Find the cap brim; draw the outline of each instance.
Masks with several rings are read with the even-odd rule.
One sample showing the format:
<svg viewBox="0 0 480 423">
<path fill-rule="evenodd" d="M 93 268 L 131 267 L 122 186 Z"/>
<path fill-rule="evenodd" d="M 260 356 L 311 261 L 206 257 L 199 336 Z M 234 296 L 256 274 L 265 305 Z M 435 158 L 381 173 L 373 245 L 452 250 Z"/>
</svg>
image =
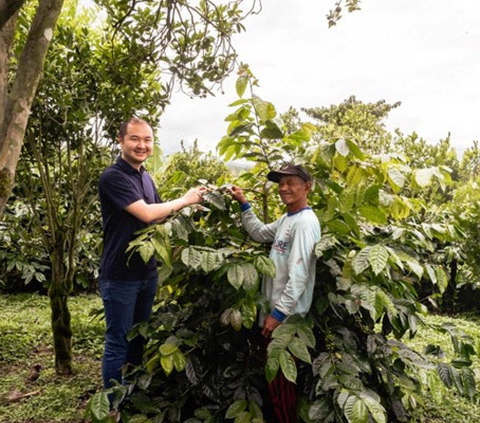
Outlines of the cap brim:
<svg viewBox="0 0 480 423">
<path fill-rule="evenodd" d="M 267 174 L 267 179 L 273 182 L 279 183 L 281 178 L 288 175 L 291 176 L 299 176 L 294 173 L 287 172 L 273 171 L 272 171 Z"/>
<path fill-rule="evenodd" d="M 298 176 L 302 181 L 307 182 L 311 181 L 313 179 L 311 178 L 305 179 L 297 173 L 295 172 L 282 172 L 277 170 L 273 170 L 267 174 L 267 179 L 270 181 L 279 183 L 283 176 Z"/>
</svg>

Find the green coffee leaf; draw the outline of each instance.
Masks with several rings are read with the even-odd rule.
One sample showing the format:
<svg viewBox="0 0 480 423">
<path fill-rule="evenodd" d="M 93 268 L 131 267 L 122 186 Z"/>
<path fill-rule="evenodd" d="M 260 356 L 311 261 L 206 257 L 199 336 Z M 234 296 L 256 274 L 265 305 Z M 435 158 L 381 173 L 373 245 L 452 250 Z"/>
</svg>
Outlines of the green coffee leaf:
<svg viewBox="0 0 480 423">
<path fill-rule="evenodd" d="M 297 374 L 297 370 L 295 362 L 291 354 L 284 350 L 280 352 L 279 357 L 280 367 L 286 379 L 294 383 L 296 383 Z"/>
<path fill-rule="evenodd" d="M 250 263 L 242 263 L 241 268 L 243 276 L 243 288 L 248 291 L 251 291 L 257 289 L 259 280 L 258 273 L 254 266 Z"/>
<path fill-rule="evenodd" d="M 373 272 L 377 275 L 384 269 L 388 261 L 389 254 L 386 248 L 381 245 L 376 245 L 370 250 L 369 261 L 372 267 Z"/>
<path fill-rule="evenodd" d="M 110 407 L 109 401 L 106 392 L 102 391 L 103 392 L 97 392 L 92 398 L 89 403 L 88 408 L 93 418 L 99 421 L 104 421 L 108 418 Z"/>
<path fill-rule="evenodd" d="M 140 247 L 138 251 L 143 261 L 146 263 L 151 259 L 155 251 L 154 247 L 150 241 L 145 241 Z"/>
<path fill-rule="evenodd" d="M 369 246 L 363 249 L 355 255 L 352 261 L 352 265 L 354 272 L 358 275 L 367 269 L 370 265 L 370 252 L 372 248 L 373 247 Z"/>
<path fill-rule="evenodd" d="M 261 273 L 265 275 L 270 277 L 274 277 L 276 269 L 274 264 L 268 257 L 264 256 L 258 256 L 255 260 L 255 265 L 258 270 Z"/>
<path fill-rule="evenodd" d="M 377 207 L 373 205 L 369 204 L 368 205 L 364 205 L 360 207 L 359 207 L 358 211 L 364 218 L 373 223 L 382 224 L 387 224 L 388 220 L 387 221 L 387 216 Z"/>
<path fill-rule="evenodd" d="M 276 376 L 280 366 L 280 363 L 278 357 L 274 356 L 275 357 L 269 356 L 265 365 L 265 372 L 266 378 L 268 382 L 272 382 L 275 377 Z"/>
<path fill-rule="evenodd" d="M 161 364 L 164 371 L 167 376 L 170 375 L 173 370 L 174 366 L 173 360 L 173 356 L 172 355 L 168 355 L 166 356 L 162 356 L 160 359 Z"/>
<path fill-rule="evenodd" d="M 238 400 L 233 403 L 228 408 L 225 416 L 227 419 L 231 419 L 235 418 L 239 415 L 244 411 L 246 410 L 248 403 L 246 400 Z"/>
<path fill-rule="evenodd" d="M 299 338 L 298 337 L 294 337 L 290 342 L 288 346 L 288 348 L 293 355 L 299 359 L 303 361 L 311 364 L 311 357 L 306 344 Z"/>
<path fill-rule="evenodd" d="M 168 343 L 163 343 L 159 348 L 159 352 L 164 356 L 170 355 L 171 354 L 178 350 L 178 347 L 175 345 Z"/>
<path fill-rule="evenodd" d="M 243 273 L 242 266 L 237 264 L 233 264 L 228 270 L 227 274 L 227 278 L 229 282 L 232 286 L 238 290 L 242 285 L 244 277 Z"/>
</svg>

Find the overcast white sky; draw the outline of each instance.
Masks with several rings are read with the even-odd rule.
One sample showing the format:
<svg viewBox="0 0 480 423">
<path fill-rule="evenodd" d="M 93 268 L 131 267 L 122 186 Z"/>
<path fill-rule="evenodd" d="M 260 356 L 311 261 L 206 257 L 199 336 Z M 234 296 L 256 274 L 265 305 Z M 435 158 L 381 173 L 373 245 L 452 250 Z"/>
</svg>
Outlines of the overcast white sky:
<svg viewBox="0 0 480 423">
<path fill-rule="evenodd" d="M 234 41 L 241 61 L 246 62 L 261 82 L 255 94 L 273 103 L 279 112 L 285 112 L 291 105 L 298 108 L 335 105 L 352 95 L 365 102 L 373 102 L 383 99 L 390 103 L 401 101 L 402 105 L 391 112 L 386 126 L 390 129 L 398 128 L 408 134 L 414 131 L 433 144 L 451 132 L 452 143 L 460 151 L 471 145 L 473 140 L 480 140 L 480 0 L 362 0 L 362 10 L 344 16 L 337 26 L 329 29 L 325 16 L 334 5 L 334 0 L 263 0 L 263 10 L 259 15 L 250 17 L 246 22 L 246 32 L 235 37 Z M 224 84 L 225 93 L 209 99 L 191 99 L 180 92 L 174 94 L 171 105 L 165 110 L 158 133 L 163 150 L 167 154 L 180 149 L 180 140 L 184 139 L 187 145 L 198 139 L 201 150 L 214 150 L 217 143 L 225 133 L 226 123 L 222 120 L 231 112 L 227 105 L 237 98 L 234 89 L 236 75 L 232 75 Z"/>
</svg>

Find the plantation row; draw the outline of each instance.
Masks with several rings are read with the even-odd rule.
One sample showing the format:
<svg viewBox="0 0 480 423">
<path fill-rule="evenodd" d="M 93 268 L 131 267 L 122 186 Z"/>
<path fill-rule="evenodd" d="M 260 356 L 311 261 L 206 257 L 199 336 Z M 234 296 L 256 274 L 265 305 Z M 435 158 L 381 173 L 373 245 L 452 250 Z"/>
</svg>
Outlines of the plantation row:
<svg viewBox="0 0 480 423">
<path fill-rule="evenodd" d="M 431 345 L 424 351 L 415 351 L 403 341 L 422 331 L 422 321 L 430 310 L 460 308 L 462 292 L 474 293 L 476 264 L 472 233 L 477 204 L 470 201 L 477 189 L 472 173 L 460 175 L 472 166 L 476 145 L 459 164 L 446 140 L 433 147 L 414 137 L 392 136 L 380 122 L 392 107 L 382 102 L 366 105 L 352 98 L 336 107 L 304 111 L 314 121 L 303 122 L 295 110 L 279 117 L 273 105 L 255 96 L 243 98 L 252 77 L 246 68 L 236 84 L 240 99 L 230 106 L 235 110 L 225 119 L 229 124 L 226 136 L 219 142 L 218 151 L 226 160 L 244 158 L 255 165 L 235 178 L 234 183 L 246 188 L 252 202 L 265 221 L 283 214 L 272 185 L 266 182 L 266 173 L 286 161 L 304 164 L 316 179 L 309 201 L 322 224 L 322 238 L 315 251 L 318 258 L 314 304 L 306 319 L 292 318 L 274 331 L 265 366 L 262 359 L 262 342 L 256 327 L 257 312 L 265 307 L 258 287 L 261 277 L 275 272 L 263 246 L 252 241 L 241 228 L 239 207 L 225 193 L 224 183 L 234 180 L 229 175 L 210 181 L 205 207 L 195 207 L 172 216 L 166 223 L 147 228 L 130 247 L 147 260 L 154 254 L 161 262 L 161 300 L 150 323 L 136 328 L 137 334 L 149 340 L 145 367 L 136 371 L 132 385 L 116 389 L 125 420 L 209 422 L 233 419 L 240 422 L 262 422 L 265 396 L 261 379 L 272 380 L 280 370 L 288 380 L 296 381 L 302 397 L 299 413 L 305 422 L 414 422 L 423 396 L 430 392 L 435 395 L 441 383 L 473 401 L 476 397 L 476 377 L 471 361 L 477 353 L 473 340 L 450 325 L 440 328 L 453 340 L 454 358 L 445 360 L 441 345 Z M 175 171 L 168 170 L 159 186 L 196 185 L 203 170 L 192 158 L 203 156 L 196 149 L 176 156 Z M 97 395 L 91 405 L 91 414 L 100 420 L 108 410 L 105 396 Z M 177 158 L 190 157 L 184 163 Z"/>
</svg>

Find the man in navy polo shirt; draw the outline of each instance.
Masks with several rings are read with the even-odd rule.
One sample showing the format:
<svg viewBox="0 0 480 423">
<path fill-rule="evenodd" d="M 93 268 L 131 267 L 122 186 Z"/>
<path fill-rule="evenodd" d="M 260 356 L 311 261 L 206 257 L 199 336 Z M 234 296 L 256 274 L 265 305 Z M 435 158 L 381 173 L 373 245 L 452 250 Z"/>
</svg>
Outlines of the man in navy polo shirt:
<svg viewBox="0 0 480 423">
<path fill-rule="evenodd" d="M 127 246 L 135 237 L 135 232 L 153 223 L 165 219 L 169 214 L 189 205 L 201 202 L 204 187 L 194 188 L 178 199 L 162 203 L 151 178 L 142 165 L 152 153 L 154 142 L 152 126 L 143 119 L 132 118 L 120 125 L 119 142 L 122 152 L 116 163 L 105 170 L 100 178 L 99 187 L 103 224 L 103 250 L 100 268 L 100 289 L 104 305 L 106 322 L 105 349 L 102 364 L 103 379 L 105 388 L 112 386 L 112 380 L 121 382 L 123 369 L 126 364 L 139 365 L 142 360 L 144 340 L 138 336 L 129 343 L 126 335 L 134 324 L 148 320 L 155 296 L 158 278 L 155 257 L 145 264 L 137 252 L 131 255 L 126 253 Z"/>
<path fill-rule="evenodd" d="M 305 316 L 311 307 L 315 280 L 316 256 L 314 252 L 315 246 L 320 240 L 320 225 L 317 217 L 307 203 L 307 198 L 312 186 L 312 177 L 301 165 L 290 164 L 277 171 L 268 172 L 267 178 L 271 181 L 278 183 L 278 192 L 282 201 L 286 206 L 288 212 L 272 223 L 265 224 L 258 218 L 247 201 L 240 187 L 231 187 L 231 196 L 241 204 L 242 223 L 249 234 L 256 242 L 272 242 L 270 258 L 275 264 L 276 272 L 274 277 L 265 277 L 262 284 L 262 292 L 268 300 L 271 308 L 270 313 L 259 317 L 259 324 L 262 328 L 262 334 L 268 342 L 274 329 L 290 316 L 295 315 Z M 296 412 L 297 404 L 295 384 L 291 383 L 279 372 L 274 380 L 269 385 L 269 391 L 275 415 L 273 419 L 276 423 L 293 423 L 297 421 Z"/>
</svg>

